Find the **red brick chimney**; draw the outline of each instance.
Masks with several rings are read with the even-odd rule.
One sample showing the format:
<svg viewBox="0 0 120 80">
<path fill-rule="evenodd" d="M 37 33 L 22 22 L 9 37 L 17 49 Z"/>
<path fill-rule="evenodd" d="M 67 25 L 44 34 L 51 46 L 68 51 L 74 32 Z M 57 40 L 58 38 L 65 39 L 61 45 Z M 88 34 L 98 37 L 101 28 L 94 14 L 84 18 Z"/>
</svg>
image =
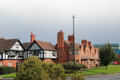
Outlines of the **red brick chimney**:
<svg viewBox="0 0 120 80">
<path fill-rule="evenodd" d="M 35 36 L 31 31 L 31 43 L 35 40 Z"/>
<path fill-rule="evenodd" d="M 64 48 L 64 33 L 61 29 L 59 33 L 58 31 L 57 40 L 57 44 L 60 49 L 60 47 Z"/>
<path fill-rule="evenodd" d="M 68 41 L 74 42 L 74 36 L 73 35 L 69 35 L 68 37 Z"/>
<path fill-rule="evenodd" d="M 57 57 L 57 62 L 62 63 L 63 63 L 67 60 L 66 59 L 64 52 L 64 33 L 61 29 L 59 33 L 58 31 L 57 38 L 57 53 L 58 59 Z"/>
</svg>

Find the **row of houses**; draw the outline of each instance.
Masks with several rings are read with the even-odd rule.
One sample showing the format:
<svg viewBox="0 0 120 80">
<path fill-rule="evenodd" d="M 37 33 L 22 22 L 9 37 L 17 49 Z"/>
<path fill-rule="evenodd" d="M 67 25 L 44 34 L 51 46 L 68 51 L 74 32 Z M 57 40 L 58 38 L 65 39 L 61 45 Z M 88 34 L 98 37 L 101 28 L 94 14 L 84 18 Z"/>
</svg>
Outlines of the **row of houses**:
<svg viewBox="0 0 120 80">
<path fill-rule="evenodd" d="M 99 53 L 97 48 L 94 48 L 94 45 L 90 42 L 86 40 L 82 40 L 82 42 L 81 44 L 75 43 L 75 55 L 73 55 L 73 45 L 74 37 L 73 35 L 69 35 L 68 38 L 68 40 L 64 40 L 64 32 L 61 30 L 57 35 L 57 41 L 56 45 L 52 45 L 50 42 L 40 41 L 35 39 L 35 35 L 31 32 L 30 38 L 30 42 L 21 43 L 19 39 L 7 39 L 1 38 L 0 41 L 0 66 L 5 66 L 16 67 L 20 63 L 31 56 L 35 56 L 45 62 L 66 63 L 65 62 L 76 60 L 75 61 L 81 64 L 85 64 L 88 68 L 99 66 Z"/>
</svg>

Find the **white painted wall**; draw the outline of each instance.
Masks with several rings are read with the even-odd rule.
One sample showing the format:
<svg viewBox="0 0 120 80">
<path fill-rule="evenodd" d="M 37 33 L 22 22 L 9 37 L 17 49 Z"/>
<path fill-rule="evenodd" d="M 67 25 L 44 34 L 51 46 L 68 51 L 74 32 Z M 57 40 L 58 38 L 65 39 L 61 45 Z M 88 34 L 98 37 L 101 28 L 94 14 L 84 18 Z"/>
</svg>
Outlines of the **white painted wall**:
<svg viewBox="0 0 120 80">
<path fill-rule="evenodd" d="M 33 43 L 29 50 L 41 50 L 41 48 L 36 44 L 38 43 Z"/>
<path fill-rule="evenodd" d="M 23 51 L 23 49 L 19 42 L 16 42 L 11 48 L 10 50 L 14 50 Z"/>
<path fill-rule="evenodd" d="M 13 56 L 15 57 L 10 57 L 8 58 L 8 54 L 10 53 L 6 54 L 3 54 L 3 59 L 22 59 L 24 59 L 17 56 L 19 55 Z"/>
<path fill-rule="evenodd" d="M 57 52 L 55 51 L 44 51 L 44 58 L 53 58 L 53 59 L 57 58 Z M 55 54 L 55 56 L 52 55 Z"/>
</svg>

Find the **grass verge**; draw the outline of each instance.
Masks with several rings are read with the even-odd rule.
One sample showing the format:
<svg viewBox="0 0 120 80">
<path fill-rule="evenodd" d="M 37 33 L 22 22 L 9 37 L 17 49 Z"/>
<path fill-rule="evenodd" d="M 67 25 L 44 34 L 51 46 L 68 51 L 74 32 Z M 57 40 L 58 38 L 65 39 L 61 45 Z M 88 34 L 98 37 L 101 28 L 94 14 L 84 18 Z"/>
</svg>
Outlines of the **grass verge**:
<svg viewBox="0 0 120 80">
<path fill-rule="evenodd" d="M 15 78 L 16 77 L 16 73 L 9 73 L 11 74 L 6 74 L 0 75 L 1 76 L 3 76 L 5 78 Z"/>
<path fill-rule="evenodd" d="M 98 67 L 90 69 L 83 71 L 78 71 L 77 74 L 82 74 L 86 76 L 93 75 L 105 74 L 109 74 L 120 73 L 120 65 L 109 65 L 107 70 L 107 72 L 105 67 Z M 1 76 L 3 76 L 5 78 L 15 78 L 16 77 L 16 73 L 10 73 L 12 74 L 8 74 L 0 75 Z M 67 74 L 67 76 L 72 76 L 73 74 L 72 72 L 71 74 Z"/>
<path fill-rule="evenodd" d="M 107 70 L 106 71 L 106 67 L 97 67 L 85 70 L 86 71 L 78 71 L 75 73 L 79 74 L 82 74 L 86 76 L 94 75 L 105 74 L 111 74 L 120 73 L 120 65 L 109 65 Z M 67 76 L 71 76 L 75 74 L 72 73 L 71 74 L 67 74 Z"/>
<path fill-rule="evenodd" d="M 98 67 L 90 69 L 80 72 L 81 73 L 84 75 L 92 75 L 105 74 L 112 74 L 119 73 L 120 71 L 120 65 L 109 65 L 107 71 L 105 67 Z"/>
</svg>

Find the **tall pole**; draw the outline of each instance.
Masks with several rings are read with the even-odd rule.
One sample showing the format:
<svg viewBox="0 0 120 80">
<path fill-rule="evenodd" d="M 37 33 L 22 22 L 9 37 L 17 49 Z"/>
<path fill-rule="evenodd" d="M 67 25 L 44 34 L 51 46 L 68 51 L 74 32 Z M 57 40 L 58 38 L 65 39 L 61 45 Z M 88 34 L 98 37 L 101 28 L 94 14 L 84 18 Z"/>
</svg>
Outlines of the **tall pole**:
<svg viewBox="0 0 120 80">
<path fill-rule="evenodd" d="M 75 16 L 73 14 L 73 38 L 74 36 L 73 45 L 73 55 L 74 59 L 73 57 L 74 61 L 74 76 L 76 72 L 76 71 L 75 67 L 76 69 L 75 60 L 75 23 L 74 22 Z"/>
</svg>

